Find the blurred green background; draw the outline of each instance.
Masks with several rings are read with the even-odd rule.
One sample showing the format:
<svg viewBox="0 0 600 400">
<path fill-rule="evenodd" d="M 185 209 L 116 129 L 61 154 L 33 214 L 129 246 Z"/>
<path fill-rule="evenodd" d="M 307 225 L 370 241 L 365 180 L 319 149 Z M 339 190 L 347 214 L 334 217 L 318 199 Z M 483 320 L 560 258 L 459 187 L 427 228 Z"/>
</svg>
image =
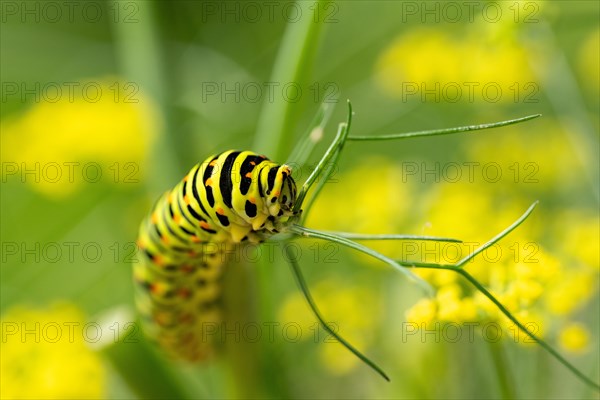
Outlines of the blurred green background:
<svg viewBox="0 0 600 400">
<path fill-rule="evenodd" d="M 193 165 L 214 153 L 233 148 L 255 150 L 284 163 L 323 103 L 335 108 L 323 138 L 309 164 L 295 170 L 301 184 L 346 115 L 346 99 L 351 99 L 355 112 L 352 134 L 373 135 L 486 123 L 540 113 L 544 116 L 526 123 L 478 133 L 390 142 L 349 142 L 334 175 L 313 209 L 306 226 L 341 231 L 443 235 L 481 244 L 514 221 L 535 199 L 541 202 L 534 214 L 493 252 L 467 266 L 509 309 L 595 381 L 599 382 L 599 177 L 600 5 L 591 1 L 415 2 L 364 1 L 314 2 L 117 1 L 1 2 L 2 267 L 1 274 L 2 351 L 0 361 L 3 398 L 500 398 L 599 398 L 597 394 L 502 318 L 490 303 L 451 273 L 421 273 L 438 291 L 431 299 L 398 273 L 344 249 L 321 242 L 299 242 L 301 265 L 324 315 L 340 328 L 340 332 L 386 370 L 393 382 L 385 382 L 320 330 L 298 292 L 278 245 L 273 245 L 274 258 L 247 256 L 229 266 L 223 289 L 231 328 L 218 358 L 198 366 L 181 365 L 163 357 L 136 328 L 131 269 L 138 226 L 159 194 L 175 185 Z M 468 247 L 412 243 L 368 244 L 389 255 L 422 261 L 449 262 Z"/>
</svg>

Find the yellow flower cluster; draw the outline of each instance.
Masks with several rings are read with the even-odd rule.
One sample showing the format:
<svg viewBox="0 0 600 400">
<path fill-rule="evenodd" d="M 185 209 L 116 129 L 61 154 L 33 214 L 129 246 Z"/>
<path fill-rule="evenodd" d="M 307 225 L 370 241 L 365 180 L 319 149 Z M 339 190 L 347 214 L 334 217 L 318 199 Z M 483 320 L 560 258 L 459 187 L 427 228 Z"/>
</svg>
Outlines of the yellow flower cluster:
<svg viewBox="0 0 600 400">
<path fill-rule="evenodd" d="M 490 23 L 480 18 L 473 23 L 455 28 L 452 34 L 438 29 L 426 27 L 409 31 L 395 39 L 380 56 L 375 67 L 376 81 L 383 92 L 394 98 L 428 100 L 436 99 L 453 102 L 460 101 L 474 102 L 487 101 L 503 103 L 513 102 L 515 97 L 524 95 L 519 91 L 527 91 L 528 85 L 535 81 L 533 73 L 528 63 L 527 52 L 517 36 L 518 25 L 507 19 L 494 23 Z"/>
<path fill-rule="evenodd" d="M 586 250 L 581 249 L 582 243 L 570 253 L 562 252 L 554 245 L 555 251 L 551 252 L 531 238 L 540 238 L 533 233 L 537 228 L 529 229 L 525 224 L 498 244 L 485 251 L 464 267 L 482 284 L 511 312 L 535 334 L 542 337 L 552 324 L 556 329 L 573 324 L 572 319 L 597 294 L 598 264 L 598 230 L 586 240 Z M 451 271 L 421 269 L 416 272 L 437 288 L 437 295 L 431 299 L 422 299 L 406 312 L 407 321 L 432 328 L 432 322 L 499 322 L 514 341 L 524 344 L 533 343 L 509 321 L 490 300 Z M 437 222 L 430 233 L 446 235 L 453 230 L 456 237 L 480 237 L 459 247 L 460 257 L 444 258 L 444 251 L 432 260 L 430 254 L 416 256 L 430 262 L 454 263 L 490 238 L 503 227 L 497 224 L 508 225 L 520 212 L 515 212 L 512 219 L 492 203 L 493 195 L 489 192 L 488 203 L 477 202 L 478 195 L 472 194 L 462 185 L 444 188 L 463 200 L 452 203 L 464 205 L 444 212 L 449 197 L 441 194 L 440 201 L 432 206 L 431 218 Z M 563 347 L 574 351 L 583 349 L 585 344 L 576 349 L 574 336 L 586 330 L 582 324 L 578 330 L 570 330 L 569 343 Z M 480 226 L 478 222 L 456 223 L 460 221 L 484 221 L 487 238 L 473 230 Z M 596 259 L 589 265 L 580 258 L 582 252 L 596 253 Z M 568 230 L 579 230 L 583 226 L 572 220 Z M 589 334 L 581 334 L 581 343 L 585 342 Z M 497 221 L 489 216 L 501 214 Z M 538 211 L 549 213 L 542 205 Z M 463 236 L 463 232 L 468 232 L 473 236 Z M 600 222 L 596 215 L 596 228 Z M 439 223 L 443 229 L 435 229 Z"/>
<path fill-rule="evenodd" d="M 87 346 L 84 317 L 76 307 L 68 304 L 57 304 L 44 309 L 37 309 L 25 307 L 15 307 L 4 313 L 1 319 L 2 329 L 2 351 L 0 357 L 0 397 L 4 399 L 69 399 L 106 398 L 106 372 L 98 355 Z"/>
<path fill-rule="evenodd" d="M 559 332 L 559 339 L 566 350 L 581 351 L 586 348 L 589 335 L 584 325 L 574 322 L 578 312 L 598 293 L 598 282 L 600 243 L 598 228 L 600 221 L 597 211 L 576 205 L 574 209 L 563 208 L 559 212 L 543 202 L 527 222 L 496 245 L 491 247 L 465 266 L 466 270 L 485 286 L 510 311 L 534 333 L 541 337 L 549 332 Z M 567 205 L 574 190 L 584 190 L 585 181 L 575 178 L 582 167 L 557 133 L 545 127 L 543 140 L 539 132 L 529 132 L 526 142 L 512 137 L 494 138 L 484 134 L 470 141 L 466 153 L 479 160 L 495 160 L 511 174 L 508 181 L 473 183 L 469 182 L 441 183 L 426 195 L 426 214 L 431 224 L 427 233 L 431 235 L 458 237 L 466 241 L 461 246 L 442 243 L 439 254 L 417 254 L 412 260 L 442 263 L 455 263 L 494 236 L 523 212 L 532 198 L 564 199 Z M 482 321 L 498 321 L 514 340 L 524 344 L 533 343 L 521 332 L 482 294 L 451 271 L 429 270 L 417 270 L 419 274 L 437 288 L 437 297 L 419 301 L 406 314 L 407 320 L 414 323 Z M 531 162 L 531 181 L 524 181 L 523 175 L 515 182 L 512 172 Z M 443 247 L 452 247 L 454 251 L 446 251 Z"/>
<path fill-rule="evenodd" d="M 314 285 L 311 292 L 323 316 L 339 334 L 359 349 L 366 349 L 374 342 L 373 328 L 381 319 L 382 307 L 375 292 L 365 287 L 354 285 L 344 285 L 331 279 L 326 279 Z M 351 372 L 361 361 L 351 353 L 320 327 L 301 293 L 296 291 L 284 301 L 279 311 L 279 318 L 283 324 L 294 323 L 301 327 L 301 340 L 319 343 L 318 351 L 323 364 L 330 372 L 341 375 Z"/>
<path fill-rule="evenodd" d="M 98 81 L 80 82 L 79 87 L 94 88 L 93 92 L 75 91 L 71 94 L 47 99 L 43 96 L 25 112 L 21 115 L 2 122 L 2 147 L 1 154 L 3 162 L 3 180 L 17 180 L 27 183 L 34 190 L 51 197 L 63 197 L 77 192 L 85 183 L 108 182 L 122 183 L 138 182 L 144 171 L 143 162 L 160 122 L 152 103 L 132 84 L 106 78 Z"/>
</svg>

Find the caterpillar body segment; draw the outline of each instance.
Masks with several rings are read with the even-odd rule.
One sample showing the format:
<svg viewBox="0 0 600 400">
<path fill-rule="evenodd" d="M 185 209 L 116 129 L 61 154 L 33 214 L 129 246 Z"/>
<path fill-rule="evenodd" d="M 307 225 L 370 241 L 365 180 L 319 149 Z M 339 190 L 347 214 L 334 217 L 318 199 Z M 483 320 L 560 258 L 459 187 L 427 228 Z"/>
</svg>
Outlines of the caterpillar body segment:
<svg viewBox="0 0 600 400">
<path fill-rule="evenodd" d="M 163 194 L 155 204 L 150 214 L 142 221 L 137 242 L 139 250 L 138 261 L 134 266 L 134 280 L 136 284 L 136 306 L 144 318 L 144 330 L 174 357 L 191 361 L 205 359 L 214 351 L 210 335 L 204 335 L 204 329 L 210 322 L 213 326 L 222 319 L 222 308 L 220 303 L 221 277 L 227 254 L 245 242 L 258 243 L 281 231 L 292 216 L 297 190 L 289 166 L 276 164 L 265 157 L 249 151 L 230 150 L 210 157 L 193 167 L 185 177 L 171 190 Z"/>
</svg>

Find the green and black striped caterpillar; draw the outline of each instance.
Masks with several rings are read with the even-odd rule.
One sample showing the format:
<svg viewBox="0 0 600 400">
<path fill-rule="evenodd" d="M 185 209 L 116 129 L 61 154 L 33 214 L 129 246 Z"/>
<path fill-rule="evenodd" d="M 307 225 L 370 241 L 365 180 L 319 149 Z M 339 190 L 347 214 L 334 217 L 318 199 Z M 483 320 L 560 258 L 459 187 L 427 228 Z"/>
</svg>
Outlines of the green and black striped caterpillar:
<svg viewBox="0 0 600 400">
<path fill-rule="evenodd" d="M 452 270 L 465 278 L 497 306 L 503 314 L 585 383 L 596 388 L 600 386 L 577 369 L 543 340 L 530 332 L 500 302 L 463 268 L 466 263 L 507 235 L 527 218 L 536 206 L 537 201 L 513 224 L 455 264 L 440 264 L 392 259 L 358 242 L 362 240 L 419 240 L 461 242 L 457 239 L 405 234 L 371 234 L 319 231 L 303 226 L 303 222 L 324 183 L 331 174 L 340 157 L 346 141 L 396 140 L 414 137 L 442 135 L 487 129 L 523 122 L 540 116 L 536 115 L 494 123 L 424 131 L 375 136 L 349 136 L 353 112 L 349 102 L 347 122 L 339 124 L 337 135 L 298 192 L 289 165 L 279 165 L 258 154 L 248 151 L 227 151 L 209 158 L 193 167 L 186 177 L 171 190 L 161 196 L 141 225 L 138 240 L 139 256 L 134 268 L 137 306 L 145 321 L 145 331 L 175 357 L 192 361 L 206 359 L 213 351 L 213 343 L 203 338 L 203 324 L 221 321 L 219 302 L 221 286 L 219 282 L 226 254 L 243 242 L 260 243 L 283 231 L 291 236 L 329 241 L 366 254 L 388 265 L 429 290 L 430 286 L 411 272 L 413 268 Z M 298 285 L 315 317 L 326 331 L 383 378 L 390 380 L 384 371 L 331 328 L 318 310 L 296 259 L 290 256 L 287 260 Z M 292 159 L 306 161 L 317 141 L 310 135 L 314 129 L 323 129 L 328 117 L 322 113 L 304 145 Z M 314 184 L 315 189 L 304 205 L 304 201 Z"/>
<path fill-rule="evenodd" d="M 169 353 L 179 358 L 192 361 L 204 359 L 212 353 L 212 346 L 202 336 L 202 325 L 208 322 L 218 322 L 221 318 L 219 305 L 220 289 L 219 279 L 223 268 L 223 250 L 242 242 L 260 243 L 281 230 L 287 220 L 297 212 L 292 211 L 297 192 L 290 166 L 276 164 L 265 157 L 249 151 L 236 151 L 230 150 L 210 157 L 197 165 L 172 189 L 161 196 L 141 225 L 138 238 L 139 262 L 134 265 L 134 279 L 136 283 L 136 304 L 145 320 L 145 330 Z"/>
</svg>

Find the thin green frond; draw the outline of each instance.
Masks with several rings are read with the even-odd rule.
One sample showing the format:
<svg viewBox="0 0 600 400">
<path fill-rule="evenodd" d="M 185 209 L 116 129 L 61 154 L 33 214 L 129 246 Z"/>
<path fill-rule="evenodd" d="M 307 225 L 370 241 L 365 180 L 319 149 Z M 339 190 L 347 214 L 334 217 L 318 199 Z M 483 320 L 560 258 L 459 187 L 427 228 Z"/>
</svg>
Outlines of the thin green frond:
<svg viewBox="0 0 600 400">
<path fill-rule="evenodd" d="M 356 240 L 407 240 L 432 241 L 462 243 L 462 240 L 450 238 L 427 236 L 418 235 L 398 234 L 372 234 L 354 233 L 331 231 L 323 231 L 323 232 L 336 235 L 347 239 Z"/>
<path fill-rule="evenodd" d="M 367 357 L 364 355 L 332 329 L 330 327 L 322 316 L 310 292 L 297 262 L 293 253 L 289 247 L 286 247 L 287 259 L 289 263 L 296 281 L 312 311 L 322 326 L 328 333 L 334 337 L 345 347 L 374 370 L 387 381 L 391 380 L 383 370 Z"/>
<path fill-rule="evenodd" d="M 548 352 L 556 359 L 573 373 L 581 380 L 588 385 L 600 391 L 600 384 L 594 382 L 568 361 L 550 345 L 540 338 L 528 330 L 528 328 L 520 322 L 517 319 L 505 306 L 471 275 L 465 269 L 454 269 L 497 306 L 500 311 L 528 336 Z"/>
<path fill-rule="evenodd" d="M 486 249 L 493 245 L 499 241 L 515 229 L 525 221 L 539 203 L 539 201 L 537 201 L 532 204 L 524 214 L 512 224 L 489 241 L 475 250 L 474 252 L 468 255 L 458 262 L 456 265 L 457 268 L 461 268 L 468 262 Z"/>
<path fill-rule="evenodd" d="M 307 228 L 297 225 L 293 225 L 290 230 L 302 237 L 314 238 L 323 240 L 327 240 L 356 250 L 366 254 L 387 264 L 405 275 L 412 281 L 418 284 L 428 293 L 432 293 L 432 288 L 429 283 L 425 281 L 397 263 L 396 261 L 370 248 L 345 238 L 336 235 Z"/>
<path fill-rule="evenodd" d="M 520 118 L 492 123 L 482 124 L 440 129 L 403 133 L 373 136 L 350 136 L 346 139 L 350 141 L 377 141 L 402 139 L 415 137 L 432 136 L 445 135 L 471 131 L 475 131 L 500 127 L 524 122 L 541 116 L 541 113 Z"/>
</svg>

